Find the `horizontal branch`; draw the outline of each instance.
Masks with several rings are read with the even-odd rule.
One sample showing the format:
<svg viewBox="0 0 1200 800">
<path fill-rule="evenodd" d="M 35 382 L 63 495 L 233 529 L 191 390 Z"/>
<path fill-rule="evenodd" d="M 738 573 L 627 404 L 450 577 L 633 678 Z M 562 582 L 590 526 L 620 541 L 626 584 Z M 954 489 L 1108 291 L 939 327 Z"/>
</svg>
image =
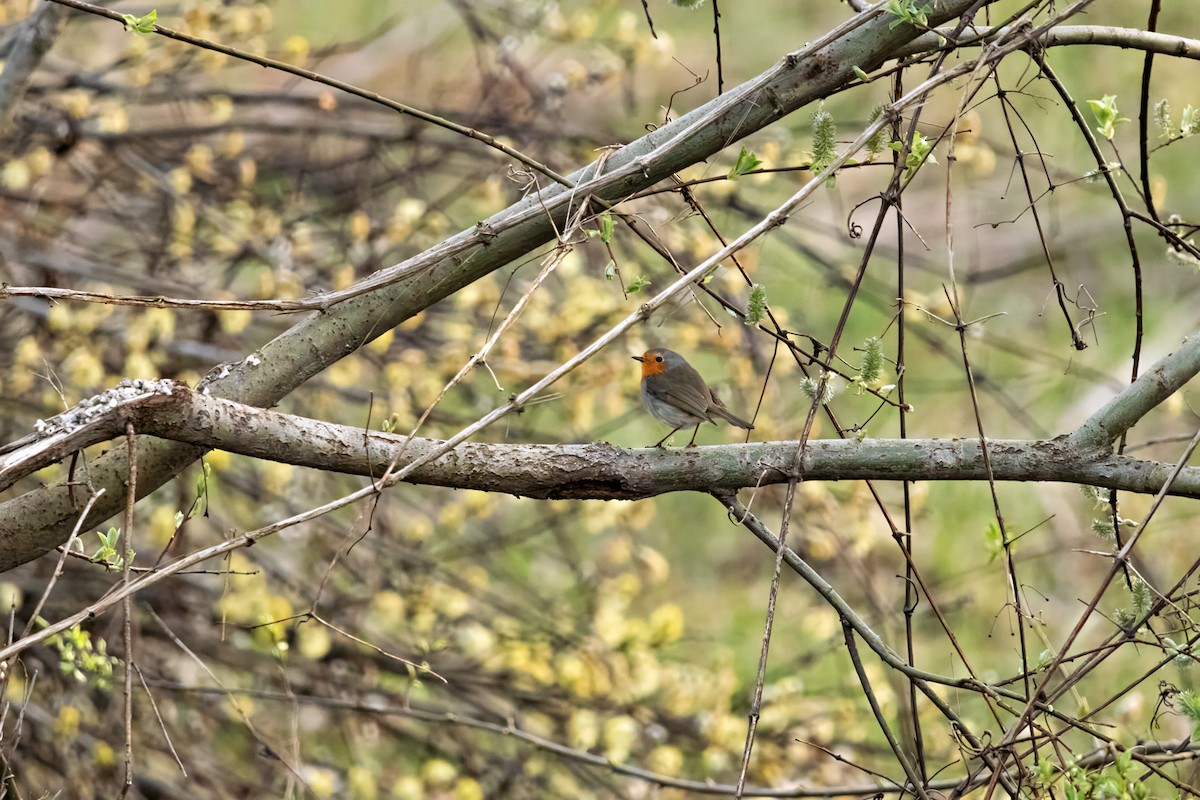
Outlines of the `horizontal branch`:
<svg viewBox="0 0 1200 800">
<path fill-rule="evenodd" d="M 128 422 L 140 433 L 204 449 L 212 448 L 290 464 L 372 477 L 422 461 L 404 479 L 410 483 L 499 492 L 542 499 L 642 499 L 674 491 L 727 491 L 788 481 L 797 443 L 787 441 L 672 450 L 623 448 L 608 444 L 533 445 L 461 443 L 443 454 L 447 441 L 377 432 L 266 410 L 209 395 L 173 381 L 129 381 L 39 425 L 39 432 L 0 448 L 0 491 L 85 447 L 122 435 Z M 1200 333 L 1191 336 L 1093 414 L 1074 433 L 1047 440 L 988 440 L 995 480 L 1064 482 L 1152 494 L 1162 489 L 1172 465 L 1112 454 L 1111 442 L 1200 372 Z M 988 476 L 978 439 L 811 440 L 795 477 L 807 480 L 986 480 Z M 0 553 L 0 570 L 8 569 L 42 553 L 46 544 L 37 534 L 13 532 Z M 1189 467 L 1169 486 L 1171 495 L 1200 499 L 1200 468 Z"/>
<path fill-rule="evenodd" d="M 1049 30 L 1039 38 L 1039 44 L 1046 47 L 1091 45 L 1116 47 L 1200 61 L 1200 40 L 1138 29 L 1096 25 L 1062 26 Z M 897 55 L 911 56 L 933 51 L 968 45 L 986 43 L 1006 36 L 1012 32 L 1011 26 L 991 27 L 982 26 L 972 30 L 973 36 L 960 38 L 956 45 L 946 41 L 940 34 L 950 30 L 924 34 L 901 48 Z"/>
<path fill-rule="evenodd" d="M 82 448 L 121 435 L 127 421 L 141 434 L 294 465 L 378 478 L 398 456 L 401 465 L 421 458 L 442 444 L 440 440 L 377 432 L 251 407 L 192 391 L 183 385 L 162 381 L 141 384 L 161 389 L 134 390 L 129 383 L 115 391 L 126 398 L 115 402 L 102 398 L 88 407 L 102 410 L 73 426 L 59 425 L 42 437 L 27 437 L 0 456 L 0 490 Z M 407 478 L 410 483 L 497 492 L 543 499 L 642 499 L 671 492 L 729 490 L 786 482 L 797 442 L 779 441 L 681 449 L 629 449 L 605 443 L 552 445 L 466 443 L 418 468 Z M 976 439 L 811 440 L 796 477 L 807 480 L 984 480 L 988 477 Z M 1169 464 L 1113 455 L 1104 449 L 1074 444 L 1072 436 L 1046 440 L 988 440 L 996 480 L 1068 482 L 1145 493 L 1158 492 L 1171 468 Z M 1187 468 L 1171 488 L 1172 495 L 1200 498 L 1200 468 Z M 4 553 L 0 560 L 0 569 L 18 555 Z"/>
<path fill-rule="evenodd" d="M 70 300 L 112 305 L 121 305 L 148 308 L 175 308 L 210 311 L 223 310 L 274 311 L 286 312 L 306 310 L 309 306 L 306 302 L 291 300 L 238 300 L 194 299 L 177 297 L 137 295 L 122 295 L 58 287 L 42 286 L 15 287 L 0 285 L 0 301 L 18 297 L 30 297 L 47 300 Z"/>
</svg>

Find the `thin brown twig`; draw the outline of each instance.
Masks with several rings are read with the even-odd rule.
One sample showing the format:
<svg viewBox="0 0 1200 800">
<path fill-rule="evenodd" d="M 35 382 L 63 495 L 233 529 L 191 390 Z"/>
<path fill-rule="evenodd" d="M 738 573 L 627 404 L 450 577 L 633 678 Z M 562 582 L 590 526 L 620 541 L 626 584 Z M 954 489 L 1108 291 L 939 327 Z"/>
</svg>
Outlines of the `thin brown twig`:
<svg viewBox="0 0 1200 800">
<path fill-rule="evenodd" d="M 1022 179 L 1022 184 L 1028 203 L 1027 207 L 1032 217 L 1056 299 L 1068 329 L 1073 349 L 1079 351 L 1086 349 L 1087 345 L 1070 313 L 1066 288 L 1056 272 L 1054 261 L 1043 225 L 1038 206 L 1034 199 L 1029 173 L 1026 164 L 1026 155 L 1021 149 L 1017 141 L 1017 136 L 1010 118 L 1010 113 L 1020 117 L 1019 113 L 1009 100 L 1002 86 L 998 72 L 993 72 L 990 77 L 995 84 L 1008 135 L 1014 150 L 1016 167 Z"/>
<path fill-rule="evenodd" d="M 560 184 L 571 186 L 570 181 L 539 162 L 504 144 L 494 137 L 436 115 L 319 73 L 267 57 L 258 55 L 156 24 L 153 30 L 163 37 L 289 74 L 330 87 L 384 106 L 390 109 L 478 141 L 520 162 Z M 125 24 L 123 15 L 115 11 L 80 0 L 48 0 L 64 6 Z"/>
<path fill-rule="evenodd" d="M 11 732 L 6 734 L 4 746 L 10 753 L 14 752 L 21 739 L 27 708 L 32 699 L 40 673 L 35 670 L 28 678 L 25 686 L 18 713 Z M 4 773 L 0 777 L 5 788 L 16 787 L 13 780 L 15 776 L 10 765 L 11 757 L 7 754 L 4 760 Z M 10 701 L 6 693 L 4 704 L 4 716 L 7 716 Z M 5 670 L 6 676 L 6 681 L 9 670 Z M 19 790 L 15 793 L 21 798 Z"/>
<path fill-rule="evenodd" d="M 412 703 L 401 705 L 338 697 L 327 697 L 311 694 L 294 694 L 252 689 L 218 689 L 156 680 L 155 685 L 168 690 L 199 694 L 238 695 L 280 703 L 298 702 L 303 704 L 373 715 L 405 717 L 433 724 L 444 724 L 485 731 L 582 764 L 666 788 L 685 790 L 690 795 L 733 795 L 737 787 L 708 780 L 690 780 L 651 771 L 580 749 L 572 748 L 518 727 L 511 719 L 502 724 L 480 719 L 454 711 L 417 707 Z M 803 787 L 799 786 L 785 787 L 750 786 L 746 789 L 756 797 L 785 798 L 813 798 L 901 793 L 907 789 L 890 782 L 884 785 L 865 784 L 846 786 Z M 950 788 L 958 784 L 947 779 L 934 788 Z"/>
<path fill-rule="evenodd" d="M 897 740 L 879 704 L 877 696 L 872 688 L 857 649 L 855 634 L 848 621 L 842 619 L 843 638 L 850 658 L 861 687 L 877 723 L 895 757 L 904 771 L 912 788 L 918 797 L 928 800 L 929 796 L 922 777 L 913 766 Z"/>
<path fill-rule="evenodd" d="M 724 72 L 723 68 L 720 23 L 721 16 L 719 8 L 718 0 L 712 0 L 713 33 L 715 42 L 715 57 L 718 82 L 718 95 L 722 94 L 724 90 Z"/>
<path fill-rule="evenodd" d="M 933 674 L 909 665 L 887 645 L 880 637 L 822 576 L 789 547 L 781 546 L 778 538 L 730 492 L 713 492 L 712 496 L 720 502 L 733 519 L 748 530 L 774 553 L 783 552 L 785 563 L 814 589 L 888 666 L 915 680 L 919 689 L 934 706 L 943 715 L 956 727 L 971 746 L 982 751 L 983 745 L 952 707 L 935 692 L 930 684 L 937 683 L 964 688 L 991 696 L 1003 697 L 1022 702 L 1026 699 L 1020 694 L 996 687 L 975 679 L 953 679 L 948 683 Z M 1068 723 L 1081 727 L 1078 723 L 1060 712 L 1039 703 L 1038 708 Z M 1013 780 L 1005 774 L 1000 782 L 1016 796 L 1016 787 Z M 989 753 L 983 753 L 984 760 L 993 769 L 998 768 L 998 761 Z"/>
<path fill-rule="evenodd" d="M 152 608 L 146 608 L 151 617 L 162 629 L 170 640 L 194 662 L 219 689 L 227 693 L 231 701 L 231 705 L 241 719 L 243 724 L 254 739 L 284 765 L 290 775 L 316 797 L 317 794 L 305 779 L 298 763 L 286 756 L 282 748 L 274 747 L 257 728 L 244 708 L 236 699 L 221 680 L 197 654 L 182 641 L 179 637 Z"/>
<path fill-rule="evenodd" d="M 66 559 L 78 536 L 82 526 L 92 507 L 105 490 L 102 488 L 90 494 L 86 503 L 78 518 L 70 536 L 64 545 L 54 571 L 28 619 L 20 638 L 27 636 L 35 624 L 57 581 L 62 575 Z"/>
<path fill-rule="evenodd" d="M 991 448 L 985 432 L 974 373 L 969 359 L 966 334 L 969 326 L 963 320 L 952 259 L 950 263 L 950 287 L 944 290 L 955 317 L 959 340 L 963 368 L 978 434 L 980 450 L 987 475 L 987 483 L 992 503 L 992 512 L 998 528 L 1004 555 L 1004 564 L 1016 617 L 1022 672 L 1025 676 L 1025 697 L 1032 697 L 1031 688 L 1028 646 L 1026 640 L 1026 614 L 1021 596 L 1021 584 L 1017 577 L 1016 566 L 1012 551 L 1012 540 L 1009 535 L 1002 511 L 994 473 L 991 464 Z M 1015 737 L 1020 729 L 1015 727 L 1006 733 L 1006 740 Z M 988 791 L 991 792 L 999 772 L 995 772 Z"/>
<path fill-rule="evenodd" d="M 175 760 L 181 772 L 182 776 L 186 778 L 188 775 L 186 768 L 176 750 L 168 730 L 152 693 L 140 668 L 136 664 L 132 664 L 137 673 L 140 683 L 145 691 L 150 704 L 162 731 L 164 739 L 171 754 Z"/>
<path fill-rule="evenodd" d="M 1144 56 L 1140 90 L 1138 122 L 1139 156 L 1139 174 L 1142 190 L 1141 194 L 1149 216 L 1155 220 L 1159 219 L 1154 200 L 1150 180 L 1148 134 L 1150 112 L 1149 107 L 1150 86 L 1155 52 L 1147 50 Z M 1161 0 L 1152 0 L 1145 31 L 1152 34 L 1157 32 L 1158 17 L 1161 10 Z"/>
<path fill-rule="evenodd" d="M 1004 744 L 1030 721 L 1039 704 L 1049 697 L 1049 682 L 1054 679 L 1058 668 L 1085 625 L 1091 618 L 1105 592 L 1128 558 L 1130 552 L 1138 541 L 1166 497 L 1167 489 L 1181 471 L 1200 442 L 1200 429 L 1191 440 L 1158 494 L 1138 529 L 1114 556 L 1113 563 L 1065 640 L 1052 661 L 1044 670 L 1045 677 L 1039 682 L 1034 691 L 1028 694 L 1029 698 L 1017 721 L 1004 737 Z M 1001 759 L 1005 758 L 1006 750 L 1001 750 Z M 1064 690 L 1061 685 L 1057 690 Z"/>
<path fill-rule="evenodd" d="M 133 641 L 133 610 L 132 595 L 127 593 L 123 600 L 124 688 L 123 708 L 125 742 L 124 763 L 125 771 L 122 797 L 126 797 L 133 787 L 134 781 L 132 682 L 134 660 Z M 131 564 L 134 556 L 133 541 L 134 511 L 137 496 L 136 489 L 137 478 L 136 437 L 133 423 L 129 421 L 125 425 L 128 466 L 128 476 L 126 490 L 126 504 L 121 542 L 123 546 L 122 567 L 122 585 L 127 591 L 131 581 Z"/>
<path fill-rule="evenodd" d="M 427 664 L 419 664 L 396 654 L 390 652 L 370 642 L 355 636 L 344 629 L 327 620 L 313 611 L 299 616 L 312 619 L 342 636 L 356 643 L 373 650 L 384 657 L 401 663 L 413 671 L 414 675 L 428 675 L 448 685 L 449 681 L 430 668 Z"/>
<path fill-rule="evenodd" d="M 913 530 L 911 483 L 904 480 L 901 484 L 903 515 L 904 519 L 902 532 L 892 522 L 891 531 L 893 540 L 905 561 L 903 611 L 905 630 L 905 656 L 909 666 L 915 666 L 916 660 L 914 629 L 914 615 L 920 596 L 914 582 L 923 581 L 912 560 L 911 549 Z M 903 209 L 903 195 L 895 197 L 896 217 L 896 291 L 897 302 L 896 325 L 896 393 L 899 409 L 906 406 L 905 395 L 907 325 L 903 307 L 906 296 L 906 268 L 905 225 L 902 219 Z M 915 756 L 922 780 L 928 782 L 924 737 L 919 714 L 916 683 L 910 679 L 908 683 L 908 712 Z M 969 671 L 973 674 L 973 669 L 961 650 L 938 604 L 926 590 L 926 597 L 944 630 Z M 892 96 L 903 95 L 904 75 L 903 70 L 897 70 L 892 83 Z M 900 440 L 908 439 L 908 424 L 907 413 L 897 413 Z M 902 156 L 898 150 L 892 150 L 892 165 L 894 173 L 902 168 Z M 895 118 L 892 127 L 892 141 L 898 141 L 901 135 L 900 118 Z M 953 148 L 953 136 L 949 144 Z"/>
</svg>

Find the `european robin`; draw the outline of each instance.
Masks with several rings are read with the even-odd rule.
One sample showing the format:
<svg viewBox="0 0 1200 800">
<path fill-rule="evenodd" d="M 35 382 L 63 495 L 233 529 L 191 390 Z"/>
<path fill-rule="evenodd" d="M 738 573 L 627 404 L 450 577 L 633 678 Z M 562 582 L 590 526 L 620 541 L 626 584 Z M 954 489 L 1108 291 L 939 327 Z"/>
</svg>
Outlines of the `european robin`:
<svg viewBox="0 0 1200 800">
<path fill-rule="evenodd" d="M 715 424 L 714 416 L 746 430 L 753 430 L 752 424 L 732 414 L 692 366 L 679 353 L 663 348 L 655 348 L 633 358 L 641 363 L 641 396 L 644 406 L 656 418 L 674 428 L 654 446 L 661 448 L 668 438 L 682 428 L 691 425 L 697 426 L 687 447 L 692 447 L 700 425 L 706 421 Z"/>
</svg>

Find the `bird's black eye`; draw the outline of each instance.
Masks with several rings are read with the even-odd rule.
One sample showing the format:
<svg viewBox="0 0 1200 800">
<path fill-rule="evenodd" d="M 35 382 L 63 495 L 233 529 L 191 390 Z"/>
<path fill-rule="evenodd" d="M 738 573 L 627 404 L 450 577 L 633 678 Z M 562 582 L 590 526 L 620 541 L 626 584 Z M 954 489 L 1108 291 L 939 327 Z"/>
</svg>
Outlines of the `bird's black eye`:
<svg viewBox="0 0 1200 800">
<path fill-rule="evenodd" d="M 661 356 L 656 356 L 655 358 L 656 362 L 661 362 L 663 361 L 663 357 Z"/>
</svg>

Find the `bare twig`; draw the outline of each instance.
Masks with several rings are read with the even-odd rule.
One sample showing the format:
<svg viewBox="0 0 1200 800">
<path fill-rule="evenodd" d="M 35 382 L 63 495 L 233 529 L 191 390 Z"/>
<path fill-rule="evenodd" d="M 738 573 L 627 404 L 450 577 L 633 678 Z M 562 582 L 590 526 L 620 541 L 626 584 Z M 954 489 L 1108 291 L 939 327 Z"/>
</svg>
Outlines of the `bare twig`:
<svg viewBox="0 0 1200 800">
<path fill-rule="evenodd" d="M 273 747 L 271 743 L 256 727 L 241 703 L 237 702 L 235 695 L 229 691 L 223 682 L 196 653 L 192 651 L 151 608 L 148 610 L 151 617 L 162 629 L 171 641 L 194 662 L 231 701 L 231 706 L 241 719 L 243 724 L 254 739 L 284 765 L 294 779 L 311 792 L 312 788 L 305 779 L 299 764 L 294 762 L 286 756 L 282 748 Z"/>
<path fill-rule="evenodd" d="M 559 183 L 570 185 L 568 180 L 544 165 L 488 135 L 433 114 L 333 78 L 280 61 L 251 53 L 155 24 L 154 31 L 164 37 L 303 78 L 312 82 L 329 86 L 384 106 L 401 113 L 478 141 L 520 162 Z M 60 5 L 125 24 L 122 14 L 107 8 L 78 0 L 48 0 Z"/>
<path fill-rule="evenodd" d="M 125 744 L 124 759 L 125 773 L 122 797 L 127 796 L 134 783 L 133 741 L 132 682 L 134 660 L 133 641 L 133 613 L 132 594 L 127 593 L 122 603 L 123 615 L 124 669 L 124 696 L 123 701 Z M 128 480 L 126 488 L 126 505 L 123 529 L 121 539 L 123 552 L 122 557 L 122 585 L 127 591 L 131 581 L 131 564 L 134 556 L 133 541 L 134 511 L 136 500 L 137 465 L 136 454 L 137 439 L 133 423 L 127 421 L 125 427 L 128 462 Z"/>
<path fill-rule="evenodd" d="M 29 634 L 35 624 L 57 581 L 61 577 L 66 559 L 77 538 L 90 509 L 105 490 L 100 489 L 90 495 L 85 506 L 79 515 L 77 523 L 67 541 L 63 546 L 61 554 L 54 571 L 27 621 L 22 637 Z"/>
<path fill-rule="evenodd" d="M 186 778 L 188 774 L 186 769 L 175 748 L 165 723 L 159 711 L 158 706 L 141 670 L 135 663 L 133 666 L 146 693 L 152 709 L 158 721 L 168 748 L 176 762 L 181 772 L 182 776 Z"/>
<path fill-rule="evenodd" d="M 892 751 L 908 778 L 909 784 L 918 797 L 928 800 L 928 792 L 921 777 L 911 763 L 892 731 L 880 706 L 858 653 L 854 632 L 847 621 L 842 621 L 843 636 L 849 656 L 873 715 Z"/>
</svg>

